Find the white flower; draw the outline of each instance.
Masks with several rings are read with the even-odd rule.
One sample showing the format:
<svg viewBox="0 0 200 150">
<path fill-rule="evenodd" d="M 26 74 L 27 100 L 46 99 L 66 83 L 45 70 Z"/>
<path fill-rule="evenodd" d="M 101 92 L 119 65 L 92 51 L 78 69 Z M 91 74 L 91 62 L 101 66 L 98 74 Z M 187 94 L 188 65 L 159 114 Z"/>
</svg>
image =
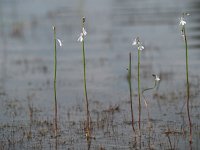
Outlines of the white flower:
<svg viewBox="0 0 200 150">
<path fill-rule="evenodd" d="M 83 42 L 84 38 L 85 35 L 86 37 L 87 33 L 84 27 L 82 29 L 82 32 L 81 32 L 79 37 L 77 41 L 79 42 Z"/>
<path fill-rule="evenodd" d="M 180 21 L 180 25 L 183 26 L 187 23 L 186 22 L 183 16 L 182 18 L 181 16 Z"/>
<path fill-rule="evenodd" d="M 140 45 L 139 44 L 138 48 L 141 52 L 144 48 L 144 46 Z"/>
<path fill-rule="evenodd" d="M 138 42 L 137 38 L 135 38 L 132 44 L 133 45 L 137 45 L 137 40 Z"/>
<path fill-rule="evenodd" d="M 160 81 L 160 79 L 158 75 L 153 74 L 153 77 L 155 77 L 155 81 L 158 81 L 156 82 Z"/>
<path fill-rule="evenodd" d="M 84 27 L 83 26 L 82 31 L 83 35 L 86 36 L 87 34 L 87 33 Z"/>
<path fill-rule="evenodd" d="M 142 51 L 144 48 L 144 47 L 140 41 L 138 36 L 137 38 L 135 38 L 132 44 L 133 45 L 135 45 L 139 48 L 137 49 Z"/>
<path fill-rule="evenodd" d="M 84 41 L 83 40 L 83 33 L 80 33 L 80 35 L 77 41 L 80 42 Z"/>
<path fill-rule="evenodd" d="M 58 41 L 60 47 L 64 46 L 63 45 L 61 40 L 57 38 L 56 40 Z"/>
</svg>

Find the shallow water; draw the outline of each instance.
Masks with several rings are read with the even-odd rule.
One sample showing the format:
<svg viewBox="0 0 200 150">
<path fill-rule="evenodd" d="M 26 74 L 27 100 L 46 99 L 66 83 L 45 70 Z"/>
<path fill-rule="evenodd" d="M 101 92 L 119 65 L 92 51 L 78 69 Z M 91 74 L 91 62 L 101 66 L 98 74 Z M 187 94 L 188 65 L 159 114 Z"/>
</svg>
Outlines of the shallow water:
<svg viewBox="0 0 200 150">
<path fill-rule="evenodd" d="M 80 122 L 84 120 L 83 102 L 84 98 L 82 74 L 82 57 L 81 44 L 76 41 L 81 30 L 81 20 L 82 16 L 86 16 L 86 29 L 88 33 L 85 43 L 86 47 L 88 95 L 90 100 L 91 110 L 94 121 L 98 114 L 109 108 L 109 106 L 119 106 L 120 112 L 114 113 L 113 126 L 109 124 L 108 130 L 113 127 L 117 134 L 114 132 L 109 136 L 102 134 L 101 130 L 96 130 L 93 135 L 97 137 L 93 142 L 91 147 L 96 148 L 100 145 L 106 149 L 128 149 L 127 144 L 131 141 L 129 135 L 131 131 L 131 125 L 123 122 L 130 122 L 128 83 L 126 79 L 128 63 L 128 53 L 132 51 L 133 59 L 133 90 L 135 94 L 134 99 L 134 112 L 137 121 L 137 53 L 136 48 L 132 46 L 132 42 L 138 35 L 146 48 L 141 54 L 141 89 L 152 86 L 153 82 L 152 74 L 158 74 L 162 78 L 158 89 L 151 92 L 147 92 L 148 101 L 150 110 L 151 118 L 157 120 L 154 124 L 155 134 L 155 141 L 160 138 L 167 143 L 162 149 L 169 148 L 169 144 L 168 139 L 162 134 L 167 125 L 173 128 L 180 128 L 187 125 L 186 113 L 179 115 L 184 102 L 185 84 L 185 55 L 184 44 L 181 36 L 179 25 L 179 18 L 182 12 L 188 11 L 191 15 L 187 19 L 187 28 L 189 48 L 189 65 L 192 101 L 191 108 L 192 120 L 195 128 L 199 127 L 199 85 L 200 80 L 199 59 L 200 56 L 199 47 L 200 32 L 199 27 L 199 2 L 194 0 L 161 1 L 149 0 L 134 1 L 130 0 L 123 1 L 115 0 L 103 0 L 99 1 L 85 0 L 67 1 L 61 0 L 58 2 L 54 0 L 50 0 L 43 2 L 37 0 L 33 1 L 27 0 L 1 0 L 0 3 L 0 70 L 1 116 L 0 114 L 1 125 L 20 122 L 25 124 L 29 124 L 30 116 L 28 115 L 30 106 L 34 108 L 35 117 L 40 120 L 52 120 L 53 110 L 53 36 L 52 25 L 55 25 L 57 29 L 57 35 L 63 42 L 63 47 L 58 48 L 58 65 L 57 88 L 60 122 L 66 125 L 60 125 L 63 132 L 62 137 L 67 137 L 68 140 L 73 139 L 71 144 L 63 139 L 63 146 L 59 146 L 59 149 L 71 148 L 77 149 L 80 145 L 84 144 L 83 150 L 88 146 L 84 140 Z M 181 137 L 178 141 L 177 148 L 188 149 L 188 144 L 186 139 Z M 194 150 L 200 147 L 198 138 L 200 130 L 196 129 L 194 136 Z M 143 112 L 142 116 L 144 122 L 147 120 L 146 112 L 144 103 L 142 103 Z M 72 127 L 68 123 L 73 120 L 76 125 L 72 130 L 65 130 Z M 43 145 L 44 150 L 50 148 L 46 139 Z M 27 142 L 24 147 L 35 148 L 27 146 L 32 143 Z M 10 135 L 3 133 L 6 131 L 1 128 L 2 135 Z M 81 133 L 75 133 L 78 127 Z M 156 149 L 160 144 L 154 143 Z M 0 139 L 5 142 L 3 136 Z M 19 148 L 19 144 L 15 148 Z"/>
</svg>

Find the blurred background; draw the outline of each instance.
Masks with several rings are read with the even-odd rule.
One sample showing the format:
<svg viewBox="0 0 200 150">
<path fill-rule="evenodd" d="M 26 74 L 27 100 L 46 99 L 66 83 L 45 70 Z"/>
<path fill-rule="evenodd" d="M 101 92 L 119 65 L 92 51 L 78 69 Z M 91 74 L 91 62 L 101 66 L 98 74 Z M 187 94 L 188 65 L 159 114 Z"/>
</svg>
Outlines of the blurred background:
<svg viewBox="0 0 200 150">
<path fill-rule="evenodd" d="M 0 0 L 0 91 L 2 112 L 6 111 L 5 107 L 9 101 L 13 102 L 20 103 L 20 107 L 26 107 L 30 102 L 43 110 L 44 114 L 49 112 L 50 108 L 53 108 L 53 34 L 52 25 L 56 26 L 57 30 L 57 37 L 63 41 L 63 47 L 58 47 L 58 72 L 57 81 L 58 99 L 59 107 L 68 108 L 77 103 L 82 104 L 84 96 L 83 89 L 83 83 L 82 54 L 81 45 L 77 40 L 81 30 L 81 20 L 84 15 L 86 18 L 86 29 L 88 33 L 85 40 L 87 65 L 88 96 L 90 100 L 103 102 L 106 105 L 128 100 L 128 85 L 126 80 L 128 61 L 128 54 L 132 51 L 133 59 L 133 90 L 137 91 L 137 52 L 136 47 L 132 46 L 133 41 L 138 35 L 145 47 L 141 54 L 141 66 L 142 88 L 151 86 L 153 81 L 152 74 L 158 74 L 161 78 L 159 92 L 184 92 L 185 88 L 185 51 L 179 25 L 179 19 L 184 11 L 192 14 L 186 18 L 186 28 L 188 36 L 189 52 L 190 77 L 193 84 L 199 83 L 200 33 L 199 19 L 200 2 L 193 0 L 162 0 L 158 1 L 154 0 L 101 0 L 97 1 L 91 0 L 47 0 L 43 1 L 39 0 Z M 5 121 L 4 115 L 0 119 Z M 23 112 L 21 116 L 27 116 Z M 195 88 L 195 92 L 199 90 Z"/>
</svg>

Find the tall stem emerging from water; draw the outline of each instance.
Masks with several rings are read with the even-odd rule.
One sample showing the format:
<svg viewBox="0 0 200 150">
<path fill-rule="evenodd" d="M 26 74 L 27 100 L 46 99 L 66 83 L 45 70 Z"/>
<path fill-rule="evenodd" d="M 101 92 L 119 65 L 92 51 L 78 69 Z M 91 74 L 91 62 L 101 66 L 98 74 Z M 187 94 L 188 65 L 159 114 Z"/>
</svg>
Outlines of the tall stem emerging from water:
<svg viewBox="0 0 200 150">
<path fill-rule="evenodd" d="M 192 142 L 192 126 L 190 114 L 190 106 L 189 108 L 190 100 L 190 93 L 189 78 L 189 74 L 188 59 L 188 49 L 187 38 L 186 33 L 185 26 L 183 26 L 182 30 L 184 37 L 185 46 L 186 54 L 186 76 L 187 92 L 187 102 L 186 100 L 187 107 L 186 105 L 187 110 L 187 114 L 189 123 L 190 139 L 191 140 L 189 140 L 191 144 Z"/>
<path fill-rule="evenodd" d="M 139 131 L 141 127 L 141 100 L 140 87 L 140 50 L 138 47 L 138 105 L 139 115 L 138 119 L 139 125 Z"/>
<path fill-rule="evenodd" d="M 131 67 L 131 61 L 132 63 L 131 58 L 131 53 L 129 53 L 129 61 L 128 74 L 128 78 L 129 90 L 130 98 L 131 108 L 131 112 L 132 126 L 133 131 L 135 132 L 134 123 L 134 118 L 133 107 L 132 92 L 132 85 L 131 80 L 132 76 Z"/>
<path fill-rule="evenodd" d="M 86 133 L 87 131 L 86 136 L 89 137 L 90 135 L 90 120 L 89 105 L 87 91 L 86 75 L 86 62 L 85 53 L 84 38 L 85 35 L 83 33 L 82 48 L 82 53 L 83 65 L 83 69 L 84 73 L 83 71 L 84 85 L 84 93 L 85 97 L 86 113 Z M 82 27 L 84 30 L 85 19 L 83 16 L 82 23 Z"/>
<path fill-rule="evenodd" d="M 57 120 L 58 122 L 57 117 L 57 94 L 56 85 L 57 71 L 57 52 L 56 39 L 57 41 L 56 36 L 56 29 L 57 28 L 53 27 L 54 33 L 54 105 L 55 109 L 54 107 L 55 111 L 54 126 L 55 130 L 54 128 L 55 137 L 57 137 L 57 128 L 58 130 L 57 124 Z"/>
</svg>

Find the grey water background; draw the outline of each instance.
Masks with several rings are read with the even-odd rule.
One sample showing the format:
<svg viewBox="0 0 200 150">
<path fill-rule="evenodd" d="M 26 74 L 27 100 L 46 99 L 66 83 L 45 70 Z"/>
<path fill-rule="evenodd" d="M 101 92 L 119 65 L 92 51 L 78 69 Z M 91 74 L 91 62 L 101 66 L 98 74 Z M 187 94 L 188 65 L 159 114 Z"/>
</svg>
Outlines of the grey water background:
<svg viewBox="0 0 200 150">
<path fill-rule="evenodd" d="M 147 76 L 146 83 L 151 83 L 151 74 L 167 74 L 169 79 L 163 80 L 160 88 L 165 90 L 172 89 L 176 89 L 184 86 L 183 82 L 185 75 L 184 65 L 185 55 L 183 41 L 180 35 L 179 20 L 181 13 L 186 11 L 192 14 L 187 19 L 187 32 L 189 36 L 189 43 L 190 49 L 189 53 L 190 75 L 199 75 L 199 26 L 198 2 L 185 0 L 169 1 L 132 1 L 128 0 L 124 1 L 113 0 L 105 1 L 91 1 L 87 0 L 65 1 L 59 1 L 49 0 L 47 1 L 1 0 L 0 8 L 1 42 L 0 46 L 1 58 L 1 92 L 6 94 L 12 99 L 26 100 L 28 95 L 35 94 L 34 103 L 38 105 L 51 106 L 53 94 L 53 37 L 52 26 L 55 25 L 57 29 L 57 35 L 63 42 L 63 47 L 58 49 L 58 100 L 60 105 L 65 104 L 69 106 L 76 101 L 80 101 L 83 97 L 82 72 L 82 60 L 81 44 L 76 41 L 81 30 L 81 20 L 82 16 L 86 16 L 86 29 L 88 33 L 86 40 L 87 74 L 89 97 L 104 101 L 107 103 L 118 101 L 127 96 L 126 69 L 128 65 L 128 53 L 132 51 L 134 67 L 137 63 L 137 53 L 136 48 L 131 45 L 135 37 L 139 36 L 144 44 L 145 49 L 142 53 L 142 58 L 141 63 L 144 67 L 142 76 Z M 136 77 L 136 67 L 133 73 Z M 137 83 L 136 79 L 133 84 Z M 174 75 L 170 76 L 171 72 Z M 145 83 L 142 82 L 144 87 Z"/>
<path fill-rule="evenodd" d="M 86 25 L 87 35 L 85 41 L 87 65 L 87 74 L 88 96 L 91 101 L 100 101 L 107 109 L 109 105 L 119 104 L 129 100 L 128 93 L 128 84 L 126 80 L 128 61 L 128 54 L 132 51 L 133 59 L 133 89 L 136 95 L 137 87 L 137 50 L 132 44 L 135 37 L 139 36 L 146 49 L 141 52 L 141 77 L 142 89 L 152 85 L 153 81 L 152 74 L 157 74 L 161 76 L 161 80 L 159 88 L 157 92 L 171 97 L 161 103 L 162 112 L 160 112 L 155 101 L 149 102 L 151 107 L 156 109 L 151 110 L 154 117 L 162 118 L 164 115 L 166 120 L 179 120 L 175 114 L 179 112 L 184 102 L 184 98 L 179 98 L 174 107 L 171 107 L 171 100 L 174 105 L 173 96 L 185 91 L 185 52 L 184 45 L 179 26 L 179 18 L 183 12 L 187 12 L 191 14 L 186 20 L 187 21 L 186 28 L 188 36 L 189 50 L 189 58 L 190 82 L 198 88 L 192 88 L 192 93 L 196 95 L 193 104 L 199 106 L 199 102 L 195 100 L 199 99 L 199 79 L 200 39 L 199 12 L 200 2 L 193 0 L 162 0 L 158 1 L 154 0 L 98 0 L 43 0 L 0 0 L 0 94 L 1 113 L 0 118 L 1 122 L 11 122 L 10 116 L 13 112 L 7 107 L 13 107 L 20 115 L 16 117 L 16 120 L 27 120 L 28 104 L 31 103 L 37 108 L 41 109 L 41 116 L 49 116 L 53 114 L 53 35 L 52 25 L 55 25 L 57 29 L 57 37 L 63 41 L 63 47 L 58 47 L 58 51 L 57 90 L 59 110 L 62 116 L 67 115 L 67 110 L 76 105 L 82 105 L 84 97 L 83 86 L 83 76 L 81 43 L 77 42 L 78 37 L 81 31 L 81 17 L 86 16 Z M 192 111 L 198 116 L 200 110 L 196 109 Z M 137 98 L 134 101 L 136 109 Z M 194 120 L 198 124 L 198 119 Z"/>
</svg>

